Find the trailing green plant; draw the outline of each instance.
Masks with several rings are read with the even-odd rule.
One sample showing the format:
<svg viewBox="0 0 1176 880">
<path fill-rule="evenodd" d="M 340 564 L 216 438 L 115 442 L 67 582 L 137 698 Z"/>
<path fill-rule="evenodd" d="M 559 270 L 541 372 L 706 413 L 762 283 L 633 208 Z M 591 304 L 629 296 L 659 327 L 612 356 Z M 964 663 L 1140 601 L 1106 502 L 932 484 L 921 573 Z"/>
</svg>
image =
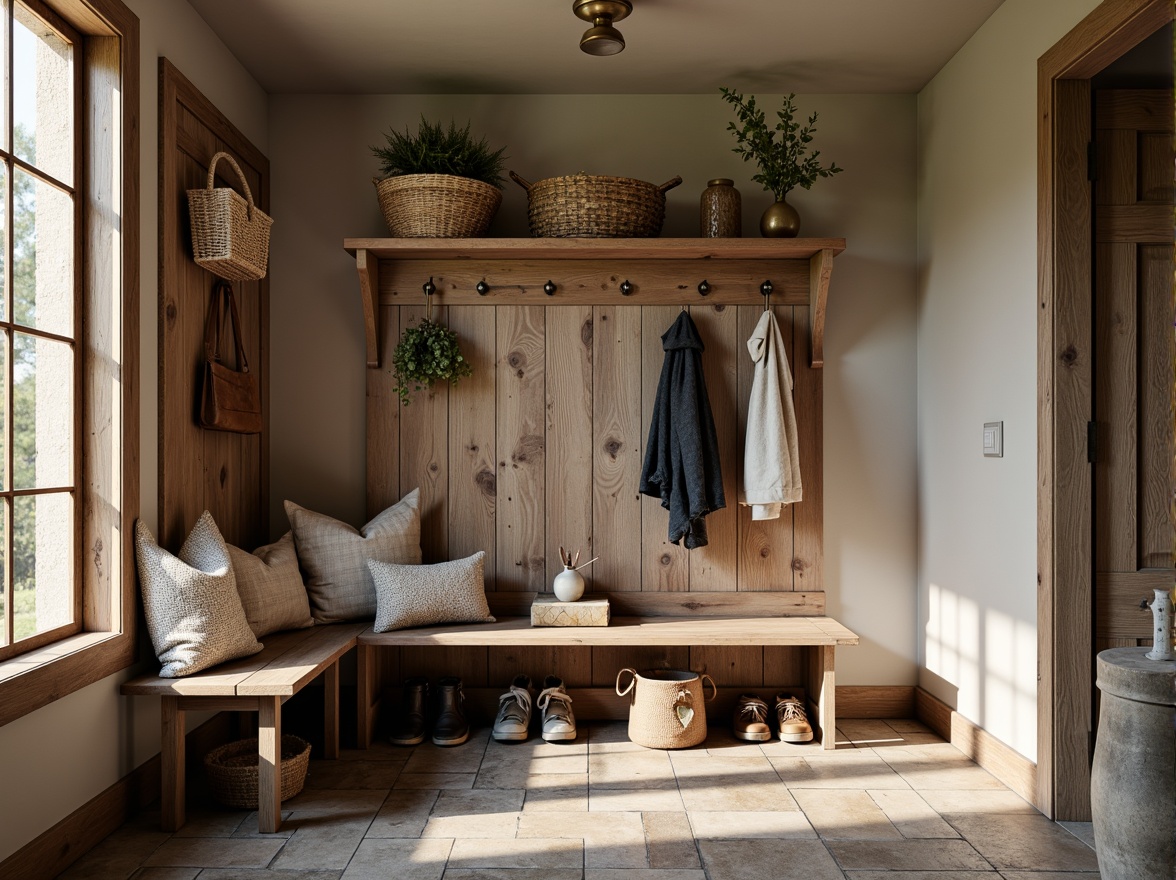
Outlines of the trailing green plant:
<svg viewBox="0 0 1176 880">
<path fill-rule="evenodd" d="M 477 139 L 471 134 L 469 121 L 464 128 L 458 128 L 452 120 L 447 130 L 439 123 L 431 123 L 422 115 L 419 127 L 415 135 L 407 127 L 403 133 L 391 128 L 385 136 L 387 146 L 372 146 L 372 151 L 381 163 L 381 171 L 387 177 L 411 174 L 447 174 L 475 179 L 502 188 L 502 175 L 505 159 L 503 147 L 493 151 L 485 138 Z"/>
<path fill-rule="evenodd" d="M 392 356 L 394 376 L 397 382 L 396 390 L 405 406 L 410 402 L 410 384 L 413 391 L 420 392 L 425 386 L 430 388 L 438 381 L 448 381 L 455 386 L 461 378 L 472 375 L 472 367 L 462 354 L 456 335 L 445 326 L 426 318 L 415 327 L 406 328 Z"/>
<path fill-rule="evenodd" d="M 773 128 L 768 125 L 764 111 L 758 108 L 754 95 L 746 99 L 737 91 L 721 88 L 723 99 L 733 105 L 741 126 L 729 122 L 728 130 L 734 133 L 739 146 L 732 149 L 746 161 L 755 160 L 761 171 L 751 179 L 759 183 L 779 202 L 795 187 L 810 188 L 817 179 L 829 177 L 844 170 L 833 163 L 824 168 L 819 161 L 820 150 L 810 152 L 808 147 L 816 130 L 817 113 L 813 113 L 804 125 L 794 119 L 797 109 L 794 102 L 795 94 L 789 94 L 784 99 L 782 108 L 776 113 L 778 121 Z"/>
</svg>

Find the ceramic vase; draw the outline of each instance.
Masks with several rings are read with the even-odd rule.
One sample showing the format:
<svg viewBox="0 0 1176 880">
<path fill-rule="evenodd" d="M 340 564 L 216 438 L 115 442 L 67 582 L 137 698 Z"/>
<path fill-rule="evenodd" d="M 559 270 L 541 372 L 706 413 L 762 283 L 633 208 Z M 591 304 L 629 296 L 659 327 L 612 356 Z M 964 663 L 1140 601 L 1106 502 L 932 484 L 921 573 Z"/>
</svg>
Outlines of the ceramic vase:
<svg viewBox="0 0 1176 880">
<path fill-rule="evenodd" d="M 710 180 L 700 199 L 700 230 L 703 238 L 741 237 L 741 197 L 732 180 L 723 178 Z"/>
<path fill-rule="evenodd" d="M 557 599 L 564 602 L 573 602 L 579 600 L 585 592 L 585 580 L 581 574 L 569 566 L 565 566 L 563 571 L 556 575 L 553 581 L 553 591 Z"/>
<path fill-rule="evenodd" d="M 1166 589 L 1155 589 L 1155 596 L 1150 605 L 1153 616 L 1153 634 L 1154 642 L 1152 651 L 1146 654 L 1147 659 L 1159 661 L 1171 661 L 1176 660 L 1172 645 L 1172 629 L 1173 605 L 1170 591 Z"/>
<path fill-rule="evenodd" d="M 800 226 L 800 217 L 795 208 L 784 199 L 780 199 L 769 206 L 762 216 L 760 223 L 760 229 L 762 237 L 795 237 L 799 234 Z"/>
</svg>

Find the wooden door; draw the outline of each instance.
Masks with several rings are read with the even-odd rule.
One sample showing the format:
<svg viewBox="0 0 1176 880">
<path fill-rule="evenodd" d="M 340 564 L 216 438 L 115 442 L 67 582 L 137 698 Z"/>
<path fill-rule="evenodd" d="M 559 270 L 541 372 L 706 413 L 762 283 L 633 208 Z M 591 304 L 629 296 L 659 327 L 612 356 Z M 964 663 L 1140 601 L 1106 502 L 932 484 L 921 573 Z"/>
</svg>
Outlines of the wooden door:
<svg viewBox="0 0 1176 880">
<path fill-rule="evenodd" d="M 1176 576 L 1173 567 L 1173 260 L 1173 94 L 1166 90 L 1104 90 L 1096 93 L 1095 102 L 1094 429 L 1092 433 L 1094 472 L 1095 653 L 1111 647 L 1151 645 L 1152 615 L 1139 604 L 1157 588 L 1171 588 Z"/>
<path fill-rule="evenodd" d="M 241 167 L 258 206 L 268 213 L 269 175 L 267 158 L 198 90 L 166 59 L 160 58 L 159 383 L 159 541 L 175 552 L 202 511 L 209 509 L 227 541 L 250 550 L 268 537 L 268 280 L 233 283 L 242 321 L 241 332 L 248 362 L 259 383 L 263 410 L 263 432 L 254 436 L 203 430 L 196 421 L 196 404 L 204 358 L 203 334 L 215 277 L 195 264 L 192 258 L 186 189 L 205 187 L 209 162 L 218 150 L 230 153 Z M 241 189 L 235 173 L 223 160 L 217 167 L 216 186 Z"/>
</svg>

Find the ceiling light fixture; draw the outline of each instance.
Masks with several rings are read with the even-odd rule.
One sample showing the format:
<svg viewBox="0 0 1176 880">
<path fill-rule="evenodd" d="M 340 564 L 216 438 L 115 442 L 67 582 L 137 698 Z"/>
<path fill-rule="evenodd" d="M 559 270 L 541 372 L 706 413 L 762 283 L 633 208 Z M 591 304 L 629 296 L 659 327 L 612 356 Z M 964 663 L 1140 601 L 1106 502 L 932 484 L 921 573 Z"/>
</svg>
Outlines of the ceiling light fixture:
<svg viewBox="0 0 1176 880">
<path fill-rule="evenodd" d="M 573 11 L 580 18 L 593 24 L 585 31 L 580 41 L 580 49 L 589 55 L 604 56 L 619 54 L 625 47 L 625 42 L 621 33 L 612 24 L 631 14 L 633 4 L 627 0 L 573 0 Z"/>
</svg>

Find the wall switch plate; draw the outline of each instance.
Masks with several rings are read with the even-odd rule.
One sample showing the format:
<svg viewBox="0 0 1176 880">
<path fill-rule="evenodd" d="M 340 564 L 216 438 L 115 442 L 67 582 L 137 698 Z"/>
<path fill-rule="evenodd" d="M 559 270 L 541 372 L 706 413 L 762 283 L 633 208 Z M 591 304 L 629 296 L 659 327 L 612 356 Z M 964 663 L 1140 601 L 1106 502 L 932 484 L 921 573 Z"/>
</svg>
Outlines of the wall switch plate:
<svg viewBox="0 0 1176 880">
<path fill-rule="evenodd" d="M 1003 457 L 1003 421 L 984 423 L 983 434 L 983 453 L 985 457 Z"/>
</svg>

